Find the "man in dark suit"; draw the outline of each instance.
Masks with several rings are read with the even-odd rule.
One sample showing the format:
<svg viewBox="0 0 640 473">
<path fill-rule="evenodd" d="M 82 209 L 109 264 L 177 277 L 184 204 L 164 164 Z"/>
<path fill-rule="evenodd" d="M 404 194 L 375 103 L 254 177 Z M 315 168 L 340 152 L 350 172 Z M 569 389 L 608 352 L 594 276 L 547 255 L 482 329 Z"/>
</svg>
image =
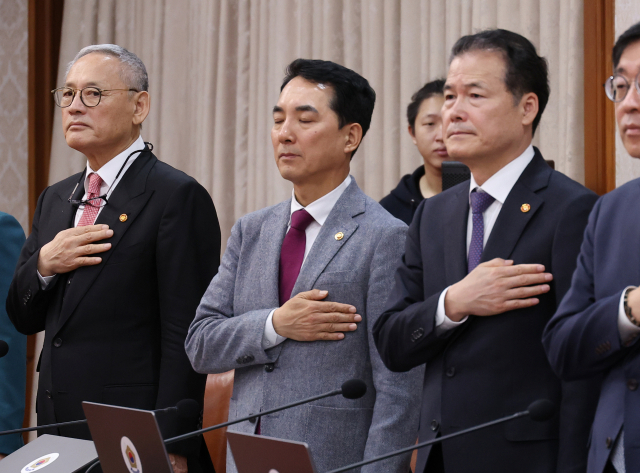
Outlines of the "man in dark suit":
<svg viewBox="0 0 640 473">
<path fill-rule="evenodd" d="M 640 218 L 636 205 L 640 198 L 640 180 L 636 179 L 600 198 L 591 213 L 571 287 L 545 331 L 543 341 L 553 369 L 564 379 L 578 379 L 595 375 L 604 377 L 592 430 L 588 462 L 588 473 L 617 472 L 636 472 L 640 470 L 640 393 L 638 389 L 640 376 L 640 358 L 637 337 L 640 332 L 640 255 L 638 240 L 640 236 Z M 622 141 L 630 156 L 640 159 L 640 88 L 638 82 L 640 71 L 640 23 L 636 23 L 619 37 L 613 49 L 614 75 L 607 80 L 605 87 L 608 96 L 615 104 L 616 118 Z"/>
<path fill-rule="evenodd" d="M 198 303 L 219 264 L 220 232 L 214 207 L 208 192 L 192 178 L 159 161 L 140 137 L 141 125 L 149 111 L 148 79 L 144 65 L 136 55 L 116 45 L 97 45 L 82 49 L 68 68 L 65 86 L 53 92 L 57 105 L 61 107 L 63 128 L 67 144 L 87 156 L 87 169 L 45 189 L 38 200 L 31 233 L 21 253 L 7 301 L 8 314 L 18 330 L 28 335 L 45 330 L 45 338 L 39 364 L 40 373 L 37 402 L 39 425 L 84 418 L 82 400 L 146 409 L 172 407 L 182 399 L 195 399 L 202 404 L 206 377 L 193 372 L 184 349 L 184 340 Z M 170 458 L 176 472 L 211 467 L 197 461 L 204 443 L 197 440 L 170 448 Z M 165 437 L 196 429 L 199 420 L 159 419 Z M 86 425 L 56 428 L 46 432 L 79 438 L 90 438 Z"/>
<path fill-rule="evenodd" d="M 534 400 L 547 397 L 561 407 L 560 415 L 538 424 L 526 418 L 460 437 L 419 451 L 416 471 L 457 473 L 468 472 L 553 472 L 584 471 L 593 401 L 583 395 L 579 386 L 562 385 L 549 366 L 541 342 L 542 331 L 569 286 L 587 216 L 596 199 L 595 194 L 549 167 L 531 141 L 549 96 L 546 61 L 538 56 L 533 45 L 523 36 L 504 30 L 490 30 L 461 38 L 454 46 L 444 91 L 443 132 L 448 153 L 471 168 L 472 179 L 423 202 L 410 226 L 405 252 L 387 308 L 374 327 L 375 341 L 386 366 L 399 372 L 426 363 L 419 440 L 424 441 L 525 409 Z"/>
</svg>

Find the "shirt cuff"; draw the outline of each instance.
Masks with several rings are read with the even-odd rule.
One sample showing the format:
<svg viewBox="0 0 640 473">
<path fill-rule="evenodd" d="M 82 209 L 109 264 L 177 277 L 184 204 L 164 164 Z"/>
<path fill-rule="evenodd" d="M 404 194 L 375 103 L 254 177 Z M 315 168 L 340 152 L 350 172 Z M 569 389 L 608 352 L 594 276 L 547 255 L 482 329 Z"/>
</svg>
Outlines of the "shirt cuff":
<svg viewBox="0 0 640 473">
<path fill-rule="evenodd" d="M 447 287 L 441 294 L 439 298 L 438 303 L 435 319 L 435 328 L 437 336 L 458 326 L 465 322 L 469 318 L 467 316 L 458 322 L 453 321 L 446 315 L 444 305 L 446 295 L 448 291 L 449 287 Z"/>
<path fill-rule="evenodd" d="M 266 321 L 262 341 L 262 348 L 265 350 L 275 347 L 287 339 L 286 338 L 277 334 L 273 325 L 273 320 L 272 322 L 273 315 L 276 309 L 273 309 L 270 313 Z"/>
<path fill-rule="evenodd" d="M 629 286 L 622 291 L 619 305 L 618 320 L 618 327 L 621 341 L 624 346 L 628 346 L 635 343 L 637 337 L 640 332 L 640 328 L 632 323 L 628 318 L 624 310 L 624 295 L 629 288 L 634 288 L 634 286 Z"/>
<path fill-rule="evenodd" d="M 40 282 L 40 286 L 41 290 L 47 289 L 46 288 L 50 282 L 56 275 L 53 275 L 45 277 L 40 274 L 38 270 L 37 269 L 37 274 Z"/>
</svg>

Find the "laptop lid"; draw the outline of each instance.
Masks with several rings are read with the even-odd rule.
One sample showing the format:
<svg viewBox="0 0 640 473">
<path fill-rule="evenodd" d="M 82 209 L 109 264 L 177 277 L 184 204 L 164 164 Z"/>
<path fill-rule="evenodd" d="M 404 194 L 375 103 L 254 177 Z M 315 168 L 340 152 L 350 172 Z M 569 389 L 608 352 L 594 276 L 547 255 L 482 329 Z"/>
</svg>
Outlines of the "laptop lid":
<svg viewBox="0 0 640 473">
<path fill-rule="evenodd" d="M 316 471 L 306 443 L 284 440 L 257 435 L 234 432 L 227 432 L 227 437 L 236 466 L 239 473 L 315 473 Z"/>
<path fill-rule="evenodd" d="M 88 402 L 84 401 L 83 407 L 103 472 L 108 473 L 173 473 L 167 453 L 156 419 L 154 412 Z"/>
<path fill-rule="evenodd" d="M 96 450 L 92 441 L 82 440 L 50 435 L 41 435 L 41 436 L 9 455 L 0 462 L 0 473 L 31 473 L 37 471 L 43 473 L 74 473 L 80 471 L 86 466 L 97 458 Z"/>
</svg>

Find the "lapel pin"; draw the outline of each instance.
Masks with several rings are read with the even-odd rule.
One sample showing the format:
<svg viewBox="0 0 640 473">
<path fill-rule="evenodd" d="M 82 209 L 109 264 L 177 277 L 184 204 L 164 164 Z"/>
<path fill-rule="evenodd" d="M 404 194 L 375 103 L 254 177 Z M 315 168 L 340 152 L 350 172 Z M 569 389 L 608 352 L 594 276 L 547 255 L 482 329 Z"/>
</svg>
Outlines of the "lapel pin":
<svg viewBox="0 0 640 473">
<path fill-rule="evenodd" d="M 344 234 L 343 232 L 339 232 L 335 234 L 335 240 L 339 241 L 343 239 L 344 238 Z"/>
<path fill-rule="evenodd" d="M 525 213 L 529 212 L 531 208 L 530 204 L 526 203 L 522 204 L 521 208 L 520 208 L 523 213 Z"/>
<path fill-rule="evenodd" d="M 122 222 L 126 222 L 128 218 L 127 214 L 122 214 L 119 216 L 119 220 Z"/>
</svg>

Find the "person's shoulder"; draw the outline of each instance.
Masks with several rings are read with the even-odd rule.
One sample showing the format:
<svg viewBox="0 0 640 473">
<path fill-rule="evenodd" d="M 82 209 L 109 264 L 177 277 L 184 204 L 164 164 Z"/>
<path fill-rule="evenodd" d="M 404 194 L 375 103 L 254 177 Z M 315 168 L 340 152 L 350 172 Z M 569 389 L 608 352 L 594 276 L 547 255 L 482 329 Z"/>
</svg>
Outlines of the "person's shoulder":
<svg viewBox="0 0 640 473">
<path fill-rule="evenodd" d="M 365 212 L 364 214 L 365 220 L 372 222 L 377 225 L 394 228 L 397 227 L 407 227 L 407 224 L 394 216 L 378 202 L 368 196 L 364 195 L 365 201 Z"/>
<path fill-rule="evenodd" d="M 619 203 L 623 201 L 636 202 L 640 196 L 640 178 L 636 178 L 605 194 L 601 198 L 604 204 L 608 204 Z"/>
<path fill-rule="evenodd" d="M 551 174 L 548 186 L 561 192 L 574 195 L 597 196 L 595 193 L 580 183 L 560 172 L 556 170 L 551 170 Z"/>
<path fill-rule="evenodd" d="M 150 176 L 154 181 L 161 185 L 172 186 L 192 185 L 201 186 L 196 179 L 184 172 L 156 158 L 157 159 L 151 171 Z"/>
</svg>

